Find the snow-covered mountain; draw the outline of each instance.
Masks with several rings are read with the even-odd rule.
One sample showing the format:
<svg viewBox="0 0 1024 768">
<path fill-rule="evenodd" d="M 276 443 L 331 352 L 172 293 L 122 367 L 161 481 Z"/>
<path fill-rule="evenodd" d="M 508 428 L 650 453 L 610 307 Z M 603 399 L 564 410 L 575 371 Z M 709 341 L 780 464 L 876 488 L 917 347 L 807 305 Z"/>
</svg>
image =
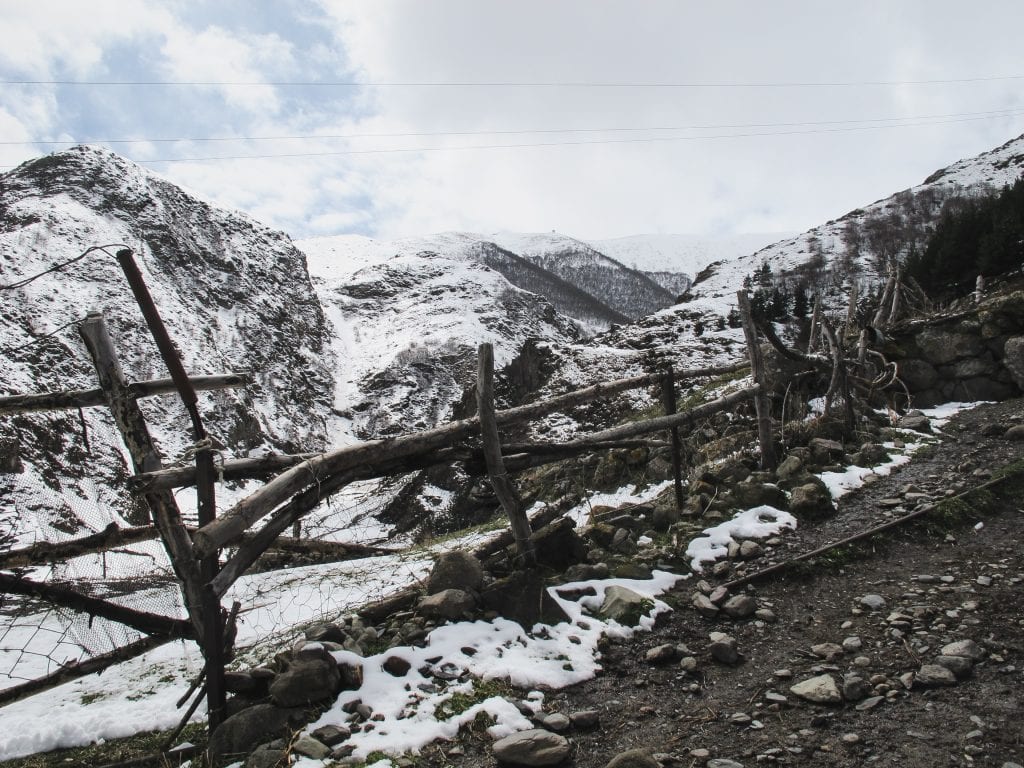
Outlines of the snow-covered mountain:
<svg viewBox="0 0 1024 768">
<path fill-rule="evenodd" d="M 771 244 L 789 237 L 794 233 L 777 232 L 773 233 L 754 233 L 712 238 L 685 234 L 646 234 L 599 240 L 588 240 L 589 245 L 604 254 L 630 267 L 650 273 L 672 272 L 686 274 L 692 278 L 709 264 L 718 261 L 725 261 L 749 255 Z"/>
<path fill-rule="evenodd" d="M 630 268 L 598 251 L 583 241 L 555 233 L 530 235 L 503 233 L 489 235 L 461 232 L 446 232 L 433 235 L 402 239 L 389 242 L 349 235 L 313 239 L 299 243 L 300 247 L 330 254 L 344 264 L 363 265 L 380 262 L 396 256 L 434 253 L 442 257 L 486 266 L 498 272 L 516 287 L 544 296 L 561 314 L 574 318 L 589 335 L 604 330 L 615 324 L 624 323 L 670 305 L 690 284 L 691 276 L 670 270 L 648 273 Z"/>
<path fill-rule="evenodd" d="M 190 374 L 248 372 L 254 381 L 248 388 L 205 394 L 199 399 L 206 429 L 237 455 L 324 449 L 328 442 L 325 428 L 331 405 L 329 390 L 335 364 L 324 314 L 313 293 L 304 258 L 287 237 L 243 215 L 200 202 L 174 185 L 105 150 L 80 147 L 26 163 L 0 177 L 0 282 L 5 286 L 0 321 L 0 345 L 4 352 L 2 392 L 8 394 L 96 388 L 96 374 L 75 327 L 92 309 L 104 312 L 129 381 L 164 378 L 168 375 L 110 248 L 53 273 L 45 271 L 100 243 L 129 245 Z M 80 417 L 76 411 L 0 418 L 0 440 L 24 471 L 0 476 L 5 489 L 0 525 L 17 542 L 71 534 L 129 517 L 133 507 L 122 486 L 130 464 L 106 409 L 86 408 Z M 175 396 L 141 401 L 153 434 L 168 460 L 181 455 L 192 442 L 189 418 Z M 25 493 L 19 504 L 15 487 Z"/>
<path fill-rule="evenodd" d="M 922 183 L 865 206 L 793 237 L 784 239 L 743 257 L 723 260 L 710 264 L 699 273 L 691 289 L 694 296 L 734 304 L 732 297 L 744 278 L 766 263 L 777 274 L 819 283 L 857 279 L 869 283 L 878 281 L 881 267 L 888 259 L 900 259 L 913 250 L 922 250 L 946 202 L 955 198 L 988 194 L 1016 181 L 1024 171 L 1024 135 L 995 149 L 972 158 L 964 159 L 931 174 Z"/>
</svg>

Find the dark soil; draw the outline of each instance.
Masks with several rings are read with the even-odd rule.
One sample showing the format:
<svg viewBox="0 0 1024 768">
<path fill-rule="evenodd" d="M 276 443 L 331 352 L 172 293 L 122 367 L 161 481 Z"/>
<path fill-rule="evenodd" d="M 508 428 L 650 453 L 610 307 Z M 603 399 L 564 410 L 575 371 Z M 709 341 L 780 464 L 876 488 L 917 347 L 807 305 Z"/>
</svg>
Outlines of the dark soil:
<svg viewBox="0 0 1024 768">
<path fill-rule="evenodd" d="M 624 750 L 644 749 L 665 765 L 704 765 L 709 759 L 728 758 L 742 765 L 862 766 L 875 764 L 923 768 L 938 766 L 998 766 L 1024 762 L 1024 729 L 1020 714 L 1024 691 L 1024 481 L 1016 475 L 984 492 L 972 493 L 938 507 L 917 523 L 893 529 L 862 544 L 846 547 L 744 589 L 778 617 L 776 621 L 705 619 L 689 606 L 696 579 L 685 581 L 666 599 L 677 608 L 653 631 L 606 648 L 603 675 L 573 688 L 546 694 L 545 712 L 600 711 L 601 727 L 588 732 L 566 731 L 573 746 L 572 766 L 599 767 Z M 891 475 L 843 498 L 836 515 L 788 534 L 764 557 L 708 579 L 712 584 L 729 581 L 741 567 L 749 573 L 906 513 L 915 506 L 973 489 L 1024 458 L 1024 443 L 1005 439 L 1006 428 L 1024 422 L 1024 401 L 1015 400 L 980 407 L 956 417 L 945 429 L 940 443 Z M 945 688 L 906 687 L 899 677 L 933 662 L 943 644 L 964 639 L 976 640 L 988 653 L 967 678 Z M 842 687 L 843 675 L 854 673 L 873 683 L 867 696 L 883 696 L 875 708 L 857 709 L 858 700 L 830 706 L 805 703 L 790 692 L 791 684 L 829 672 Z M 426 751 L 421 761 L 427 765 L 494 766 L 488 740 L 482 731 Z M 696 673 L 684 673 L 676 662 L 655 666 L 645 662 L 646 650 L 665 643 L 685 645 L 699 663 Z M 714 662 L 707 651 L 710 631 L 735 636 L 743 661 L 734 667 Z M 812 645 L 842 642 L 856 635 L 863 646 L 827 660 L 813 655 Z M 874 611 L 859 604 L 864 595 L 881 595 L 886 606 Z M 769 692 L 785 696 L 784 703 L 765 699 Z"/>
</svg>

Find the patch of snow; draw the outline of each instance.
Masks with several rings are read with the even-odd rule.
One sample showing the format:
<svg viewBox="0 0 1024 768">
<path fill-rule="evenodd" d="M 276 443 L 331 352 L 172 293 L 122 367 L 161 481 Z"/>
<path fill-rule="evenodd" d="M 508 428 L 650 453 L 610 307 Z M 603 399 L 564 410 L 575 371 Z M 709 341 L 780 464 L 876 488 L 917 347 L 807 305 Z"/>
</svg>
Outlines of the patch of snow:
<svg viewBox="0 0 1024 768">
<path fill-rule="evenodd" d="M 762 505 L 741 512 L 716 526 L 704 530 L 701 536 L 690 541 L 685 554 L 691 559 L 691 569 L 698 573 L 703 572 L 703 564 L 725 557 L 730 543 L 748 539 L 769 537 L 787 529 L 796 529 L 798 520 L 789 513 L 767 505 Z"/>
</svg>

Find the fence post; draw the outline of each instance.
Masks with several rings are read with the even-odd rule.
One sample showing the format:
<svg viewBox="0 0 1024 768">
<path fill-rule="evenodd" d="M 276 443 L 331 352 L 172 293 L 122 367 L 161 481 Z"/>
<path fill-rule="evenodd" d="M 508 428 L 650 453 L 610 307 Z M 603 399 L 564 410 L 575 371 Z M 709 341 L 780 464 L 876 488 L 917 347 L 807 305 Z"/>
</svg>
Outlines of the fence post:
<svg viewBox="0 0 1024 768">
<path fill-rule="evenodd" d="M 137 265 L 129 248 L 117 250 L 116 257 L 192 422 L 195 444 L 197 484 L 198 520 L 201 528 L 216 519 L 214 482 L 216 478 L 212 447 L 199 413 L 197 395 Z M 203 585 L 200 606 L 204 620 L 202 645 L 206 662 L 206 684 L 209 728 L 211 732 L 225 719 L 226 708 L 225 661 L 222 614 L 219 598 L 212 585 L 219 568 L 219 553 L 215 550 L 200 560 L 199 569 Z"/>
<path fill-rule="evenodd" d="M 519 558 L 528 567 L 536 566 L 536 555 L 530 537 L 532 531 L 527 517 L 516 492 L 505 471 L 495 413 L 493 381 L 494 358 L 492 343 L 482 343 L 478 349 L 478 367 L 477 400 L 484 457 L 488 473 L 493 489 L 509 519 Z"/>
<path fill-rule="evenodd" d="M 682 483 L 682 468 L 681 441 L 678 427 L 672 427 L 669 431 L 671 442 L 671 452 L 675 498 L 677 507 L 681 509 L 686 501 Z M 677 410 L 674 370 L 671 364 L 667 364 L 664 368 L 664 374 L 661 381 L 661 393 L 663 408 L 666 415 L 674 415 Z"/>
<path fill-rule="evenodd" d="M 759 385 L 759 390 L 754 398 L 761 457 L 761 468 L 767 470 L 775 469 L 777 461 L 772 434 L 769 393 L 763 359 L 757 337 L 757 333 L 749 298 L 745 290 L 739 290 L 737 296 L 754 382 Z"/>
<path fill-rule="evenodd" d="M 136 473 L 159 470 L 162 465 L 160 455 L 151 438 L 144 416 L 135 399 L 131 394 L 103 316 L 99 313 L 90 313 L 79 327 L 80 334 L 93 361 L 99 382 L 116 425 L 128 450 Z M 202 602 L 199 570 L 192 555 L 191 542 L 175 500 L 170 491 L 156 491 L 144 495 L 176 574 L 181 582 L 186 605 L 198 638 L 202 636 Z"/>
</svg>

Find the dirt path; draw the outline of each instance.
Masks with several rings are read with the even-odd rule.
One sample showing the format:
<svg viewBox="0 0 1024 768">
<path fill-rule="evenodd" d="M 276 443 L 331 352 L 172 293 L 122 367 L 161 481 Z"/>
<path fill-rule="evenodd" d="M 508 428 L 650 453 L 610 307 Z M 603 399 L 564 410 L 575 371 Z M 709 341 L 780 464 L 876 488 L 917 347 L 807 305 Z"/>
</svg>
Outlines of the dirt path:
<svg viewBox="0 0 1024 768">
<path fill-rule="evenodd" d="M 812 567 L 745 589 L 765 614 L 740 621 L 704 618 L 689 606 L 696 580 L 685 581 L 668 599 L 678 608 L 653 632 L 607 648 L 603 656 L 604 674 L 586 683 L 546 695 L 545 712 L 599 711 L 602 722 L 596 730 L 565 732 L 574 745 L 574 766 L 599 768 L 624 750 L 645 749 L 665 765 L 709 765 L 715 768 L 762 765 L 847 766 L 894 765 L 915 768 L 942 766 L 1003 766 L 1024 763 L 1024 727 L 1020 716 L 1024 687 L 1024 499 L 1000 491 L 958 507 L 961 517 L 889 532 L 866 547 L 845 550 Z M 746 565 L 750 571 L 910 511 L 914 506 L 981 484 L 994 471 L 1024 457 L 1024 443 L 1004 439 L 1006 428 L 1024 422 L 1024 402 L 1017 400 L 980 407 L 955 418 L 928 454 L 842 500 L 836 516 L 790 535 L 764 558 Z M 950 685 L 922 686 L 922 665 L 932 664 L 943 646 L 970 638 L 984 653 L 967 676 Z M 431 765 L 481 766 L 495 764 L 484 739 L 466 738 L 460 744 L 428 749 L 424 762 Z M 789 690 L 795 683 L 828 674 L 843 693 L 844 702 L 826 705 L 804 701 Z M 742 661 L 732 666 L 713 661 L 709 652 L 711 632 L 725 632 L 735 639 Z M 665 643 L 679 647 L 671 661 L 649 664 L 646 652 Z M 868 595 L 885 602 L 874 610 L 861 601 Z M 735 572 L 717 578 L 726 582 Z"/>
</svg>

